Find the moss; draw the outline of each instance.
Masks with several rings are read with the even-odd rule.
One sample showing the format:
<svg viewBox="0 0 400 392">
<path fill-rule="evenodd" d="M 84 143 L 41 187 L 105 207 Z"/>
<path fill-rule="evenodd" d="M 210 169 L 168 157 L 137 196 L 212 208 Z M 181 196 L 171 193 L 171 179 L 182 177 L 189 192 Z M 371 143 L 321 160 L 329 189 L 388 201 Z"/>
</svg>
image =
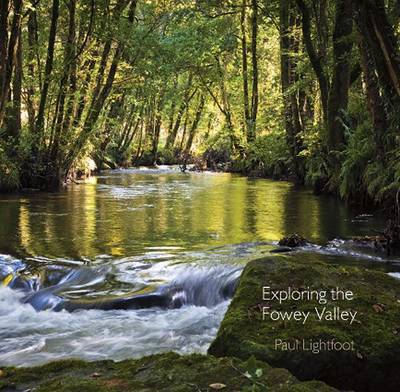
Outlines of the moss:
<svg viewBox="0 0 400 392">
<path fill-rule="evenodd" d="M 116 363 L 108 361 L 104 362 L 61 361 L 34 368 L 3 368 L 3 375 L 0 379 L 0 391 L 22 391 L 33 389 L 37 392 L 74 392 L 79 391 L 92 392 L 143 391 L 204 391 L 213 390 L 208 386 L 214 383 L 226 384 L 226 391 L 243 391 L 248 390 L 261 391 L 314 391 L 329 392 L 335 390 L 320 382 L 300 382 L 285 369 L 275 369 L 266 364 L 252 358 L 245 362 L 231 358 L 216 358 L 212 356 L 193 355 L 189 356 L 180 356 L 174 353 L 167 353 L 134 360 L 129 360 Z"/>
<path fill-rule="evenodd" d="M 388 391 L 397 391 L 400 384 L 400 295 L 400 282 L 381 272 L 363 270 L 353 267 L 332 265 L 314 260 L 312 263 L 304 261 L 300 253 L 287 256 L 277 256 L 250 262 L 244 270 L 236 293 L 222 323 L 216 338 L 208 352 L 217 356 L 234 356 L 244 359 L 254 356 L 274 366 L 286 368 L 301 380 L 318 379 L 336 387 L 364 391 L 374 391 L 384 388 Z M 267 305 L 278 311 L 289 311 L 293 310 L 314 311 L 314 307 L 336 306 L 357 311 L 357 321 L 350 325 L 342 321 L 319 321 L 315 318 L 309 319 L 304 325 L 300 322 L 262 320 L 262 308 Z M 285 301 L 280 304 L 276 301 L 264 302 L 262 296 L 262 286 L 269 286 L 275 290 L 286 290 L 290 287 L 300 289 L 328 290 L 338 288 L 354 291 L 353 301 L 330 301 L 325 305 L 321 305 L 314 301 Z M 293 351 L 283 351 L 275 348 L 275 339 L 291 342 L 311 339 L 315 341 L 321 339 L 325 341 L 333 338 L 339 342 L 354 341 L 354 351 L 322 351 L 317 355 L 299 348 Z"/>
</svg>

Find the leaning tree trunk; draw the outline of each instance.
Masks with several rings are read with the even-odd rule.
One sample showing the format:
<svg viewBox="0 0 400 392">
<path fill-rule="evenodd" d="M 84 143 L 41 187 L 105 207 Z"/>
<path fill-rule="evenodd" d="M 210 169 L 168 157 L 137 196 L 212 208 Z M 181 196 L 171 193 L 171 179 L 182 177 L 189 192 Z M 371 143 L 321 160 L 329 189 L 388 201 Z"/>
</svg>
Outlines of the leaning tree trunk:
<svg viewBox="0 0 400 392">
<path fill-rule="evenodd" d="M 190 90 L 192 85 L 193 75 L 194 74 L 190 73 L 187 81 L 184 93 L 183 100 L 178 110 L 177 116 L 175 120 L 175 124 L 174 125 L 168 134 L 167 139 L 165 145 L 165 149 L 168 150 L 172 149 L 174 145 L 182 119 L 186 109 L 194 95 L 196 90 L 190 94 Z"/>
<path fill-rule="evenodd" d="M 310 11 L 307 5 L 304 0 L 296 0 L 297 5 L 302 15 L 302 26 L 303 38 L 306 50 L 312 66 L 317 78 L 320 90 L 324 124 L 327 125 L 328 120 L 328 108 L 329 86 L 329 80 L 327 76 L 323 65 L 321 56 L 317 52 L 314 46 L 312 38 L 311 23 L 311 18 Z"/>
<path fill-rule="evenodd" d="M 157 164 L 158 152 L 159 142 L 161 130 L 162 122 L 162 111 L 164 99 L 164 94 L 165 93 L 161 92 L 155 110 L 156 108 L 156 113 L 155 120 L 154 129 L 152 141 L 152 149 L 151 154 L 152 160 L 152 164 L 155 165 Z"/>
<path fill-rule="evenodd" d="M 205 98 L 203 94 L 201 94 L 200 99 L 200 101 L 196 111 L 195 117 L 191 126 L 185 148 L 184 152 L 184 156 L 188 156 L 190 153 L 191 148 L 200 122 L 204 107 L 205 103 Z"/>
<path fill-rule="evenodd" d="M 358 12 L 356 20 L 361 34 L 374 60 L 377 74 L 382 92 L 385 98 L 385 103 L 388 105 L 391 116 L 397 117 L 400 110 L 400 67 L 399 48 L 396 40 L 393 26 L 389 22 L 387 17 L 383 0 L 356 0 L 357 12 Z"/>
</svg>

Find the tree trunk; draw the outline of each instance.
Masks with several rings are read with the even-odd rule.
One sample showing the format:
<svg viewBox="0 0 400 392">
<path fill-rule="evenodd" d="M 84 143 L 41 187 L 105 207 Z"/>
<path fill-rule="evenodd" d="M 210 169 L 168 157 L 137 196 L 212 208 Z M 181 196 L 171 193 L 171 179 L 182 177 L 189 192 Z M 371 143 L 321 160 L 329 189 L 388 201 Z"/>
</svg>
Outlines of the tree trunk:
<svg viewBox="0 0 400 392">
<path fill-rule="evenodd" d="M 125 123 L 122 131 L 119 136 L 118 142 L 116 150 L 119 152 L 122 148 L 126 142 L 129 136 L 129 133 L 132 128 L 135 118 L 135 117 L 137 106 L 133 104 L 132 103 L 131 108 L 128 113 L 125 107 L 125 119 Z"/>
<path fill-rule="evenodd" d="M 192 82 L 193 76 L 191 72 L 188 77 L 187 83 L 185 89 L 183 100 L 179 108 L 175 122 L 175 124 L 171 131 L 168 135 L 166 140 L 165 149 L 169 150 L 173 148 L 180 125 L 182 118 L 187 107 L 195 92 L 190 93 Z"/>
<path fill-rule="evenodd" d="M 155 121 L 153 137 L 152 144 L 152 164 L 155 165 L 157 164 L 158 153 L 158 149 L 160 134 L 162 122 L 162 117 L 160 112 L 158 112 Z"/>
<path fill-rule="evenodd" d="M 385 159 L 386 146 L 385 139 L 385 134 L 387 133 L 388 123 L 383 101 L 379 89 L 379 82 L 377 77 L 373 59 L 364 40 L 361 38 L 359 46 L 360 47 L 361 63 L 364 81 L 366 88 L 367 103 L 373 124 L 376 146 L 377 158 L 381 160 Z"/>
<path fill-rule="evenodd" d="M 385 97 L 386 102 L 390 107 L 389 111 L 394 114 L 400 110 L 400 65 L 399 52 L 393 27 L 389 22 L 386 13 L 383 0 L 357 0 L 357 16 L 356 21 L 361 34 L 374 60 L 377 74 L 379 79 L 380 86 Z"/>
<path fill-rule="evenodd" d="M 62 145 L 61 135 L 61 131 L 63 127 L 64 117 L 64 111 L 65 101 L 67 97 L 67 86 L 68 82 L 72 76 L 70 70 L 74 68 L 73 64 L 75 61 L 75 52 L 74 48 L 75 40 L 75 22 L 76 0 L 69 0 L 68 8 L 69 10 L 69 25 L 67 41 L 65 46 L 64 59 L 64 71 L 60 82 L 59 93 L 59 97 L 58 114 L 56 120 L 54 132 L 52 129 L 53 137 L 49 146 L 50 152 L 50 161 L 55 160 L 58 154 L 58 149 L 61 143 Z M 74 80 L 71 82 L 75 83 Z M 74 91 L 71 92 L 73 95 Z"/>
<path fill-rule="evenodd" d="M 347 109 L 348 103 L 348 96 L 350 85 L 351 68 L 350 63 L 350 57 L 352 49 L 352 40 L 351 36 L 353 29 L 353 13 L 352 0 L 337 0 L 336 5 L 336 12 L 335 25 L 333 35 L 333 52 L 334 64 L 332 80 L 328 100 L 328 113 L 327 136 L 328 148 L 331 150 L 339 150 L 343 149 L 345 142 L 345 128 L 346 128 L 344 115 Z"/>
<path fill-rule="evenodd" d="M 116 123 L 117 119 L 121 117 L 124 107 L 124 102 L 125 96 L 123 95 L 119 99 L 115 99 L 110 105 L 109 111 L 105 115 L 104 126 L 102 131 L 99 136 L 100 140 L 100 144 L 97 151 L 95 151 L 95 159 L 97 167 L 101 169 L 106 161 L 107 149 L 112 139 L 113 132 L 115 131 Z"/>
<path fill-rule="evenodd" d="M 85 106 L 86 100 L 87 99 L 89 100 L 86 93 L 90 85 L 92 77 L 92 72 L 95 66 L 95 60 L 87 60 L 82 68 L 86 70 L 86 76 L 84 81 L 82 84 L 78 94 L 79 96 L 77 107 L 72 123 L 72 128 L 76 128 L 79 126 Z"/>
<path fill-rule="evenodd" d="M 247 0 L 243 0 L 242 5 L 241 16 L 240 25 L 241 23 L 242 45 L 242 69 L 243 91 L 244 117 L 244 122 L 246 134 L 249 140 L 250 111 L 249 104 L 249 97 L 248 74 L 248 62 L 247 58 L 248 54 L 247 44 L 246 21 L 246 16 Z"/>
<path fill-rule="evenodd" d="M 7 123 L 8 135 L 14 138 L 16 143 L 19 137 L 21 130 L 21 103 L 22 81 L 22 45 L 21 30 L 19 27 L 19 31 L 16 46 L 16 50 L 14 54 L 14 68 L 15 68 L 13 81 L 12 92 L 12 107 L 8 110 L 7 119 Z"/>
<path fill-rule="evenodd" d="M 185 119 L 184 121 L 182 135 L 181 134 L 181 139 L 179 147 L 179 151 L 181 151 L 183 150 L 184 140 L 185 140 L 188 126 L 190 111 L 190 106 L 188 105 L 185 110 L 185 116 L 184 114 Z"/>
<path fill-rule="evenodd" d="M 250 131 L 248 135 L 248 140 L 251 141 L 255 140 L 256 136 L 256 131 L 258 108 L 259 97 L 258 88 L 258 55 L 257 48 L 258 26 L 258 0 L 252 0 L 252 59 L 252 89 L 251 112 L 251 124 Z"/>
<path fill-rule="evenodd" d="M 44 80 L 40 98 L 40 101 L 37 119 L 36 122 L 36 132 L 41 134 L 44 124 L 44 116 L 46 105 L 51 76 L 52 70 L 53 69 L 54 51 L 56 35 L 57 26 L 59 14 L 59 0 L 53 0 L 51 22 L 48 42 L 47 55 L 45 69 Z"/>
<path fill-rule="evenodd" d="M 30 80 L 27 89 L 27 101 L 28 123 L 29 129 L 32 134 L 34 133 L 36 112 L 35 107 L 35 79 L 38 78 L 39 80 L 39 90 L 41 87 L 41 80 L 39 62 L 37 62 L 37 75 L 35 75 L 35 61 L 38 61 L 38 48 L 37 17 L 35 8 L 28 11 L 28 48 L 27 52 L 28 72 Z M 31 6 L 33 1 L 31 0 Z"/>
<path fill-rule="evenodd" d="M 70 14 L 70 21 L 68 39 L 67 44 L 69 47 L 69 51 L 68 49 L 70 60 L 68 80 L 68 94 L 69 94 L 62 126 L 62 130 L 63 134 L 66 134 L 70 127 L 72 122 L 73 117 L 75 97 L 77 89 L 77 65 L 78 57 L 81 53 L 76 53 L 76 35 L 75 31 L 76 29 L 75 22 L 76 4 L 76 0 L 70 0 L 70 6 L 69 4 Z M 91 30 L 91 26 L 89 26 L 88 36 Z"/>
<path fill-rule="evenodd" d="M 4 95 L 5 86 L 6 78 L 7 54 L 8 42 L 8 26 L 9 4 L 9 0 L 2 0 L 0 3 L 0 126 L 1 128 L 4 111 L 4 107 L 6 102 L 7 96 Z"/>
<path fill-rule="evenodd" d="M 158 152 L 159 142 L 162 123 L 162 112 L 164 101 L 164 92 L 160 92 L 159 94 L 160 94 L 157 102 L 155 106 L 155 118 L 152 138 L 151 153 L 152 166 L 157 164 Z"/>
<path fill-rule="evenodd" d="M 14 69 L 18 56 L 18 46 L 20 45 L 19 41 L 21 27 L 22 9 L 22 0 L 13 0 L 13 11 L 14 11 L 8 45 L 7 56 L 3 78 L 3 83 L 0 98 L 0 125 L 2 124 L 4 117 L 7 111 L 7 117 L 6 122 L 11 121 L 15 125 L 16 120 L 8 116 L 14 117 L 13 110 L 8 110 L 7 106 L 10 101 L 11 84 L 13 77 Z M 19 130 L 10 129 L 14 126 L 10 124 L 7 128 L 10 133 L 10 136 L 14 136 Z M 19 71 L 22 72 L 22 63 Z M 16 100 L 21 99 L 18 96 Z"/>
<path fill-rule="evenodd" d="M 124 141 L 121 146 L 118 150 L 119 155 L 121 156 L 126 153 L 126 152 L 130 147 L 132 144 L 133 140 L 139 129 L 139 128 L 143 123 L 142 119 L 142 115 L 144 110 L 144 104 L 141 109 L 140 113 L 137 117 L 136 119 L 135 115 L 132 120 L 133 120 L 129 127 L 126 138 L 125 137 Z M 135 125 L 133 127 L 133 125 L 134 120 L 135 121 Z"/>
<path fill-rule="evenodd" d="M 246 137 L 247 141 L 250 142 L 254 141 L 256 136 L 256 124 L 258 109 L 258 103 L 259 99 L 258 94 L 258 68 L 257 47 L 258 25 L 258 4 L 257 0 L 251 0 L 251 7 L 252 11 L 251 22 L 251 28 L 252 32 L 251 37 L 251 52 L 252 74 L 251 103 L 249 101 L 248 62 L 248 57 L 247 38 L 246 27 L 247 21 L 246 16 L 247 0 L 243 0 L 241 10 L 241 18 L 240 22 L 241 26 L 242 42 L 242 68 L 243 90 L 244 114 Z"/>
<path fill-rule="evenodd" d="M 297 62 L 295 58 L 298 54 L 300 45 L 299 38 L 294 36 L 294 32 L 297 18 L 296 11 L 293 7 L 293 0 L 282 0 L 280 3 L 280 39 L 281 73 L 281 83 L 284 105 L 284 114 L 286 133 L 286 139 L 292 158 L 295 175 L 301 180 L 304 175 L 304 169 L 299 154 L 302 148 L 300 133 L 302 131 L 301 116 L 299 108 L 299 92 L 293 85 L 298 81 Z"/>
<path fill-rule="evenodd" d="M 190 154 L 190 151 L 200 122 L 204 107 L 205 103 L 205 98 L 203 94 L 201 94 L 199 103 L 198 107 L 196 111 L 196 114 L 191 127 L 189 133 L 184 152 L 184 155 L 187 156 Z"/>
<path fill-rule="evenodd" d="M 307 53 L 309 57 L 312 66 L 317 78 L 320 90 L 324 121 L 323 122 L 327 126 L 328 112 L 329 80 L 325 72 L 321 59 L 320 55 L 315 50 L 311 35 L 311 20 L 310 11 L 307 6 L 304 0 L 296 0 L 298 7 L 301 12 L 302 16 L 302 27 L 303 37 Z"/>
<path fill-rule="evenodd" d="M 65 160 L 64 167 L 64 171 L 68 172 L 70 167 L 82 148 L 89 138 L 106 100 L 110 93 L 122 52 L 122 48 L 119 44 L 115 51 L 106 82 L 101 91 L 98 98 L 89 112 L 86 118 L 81 132 L 72 147 L 70 152 Z"/>
</svg>

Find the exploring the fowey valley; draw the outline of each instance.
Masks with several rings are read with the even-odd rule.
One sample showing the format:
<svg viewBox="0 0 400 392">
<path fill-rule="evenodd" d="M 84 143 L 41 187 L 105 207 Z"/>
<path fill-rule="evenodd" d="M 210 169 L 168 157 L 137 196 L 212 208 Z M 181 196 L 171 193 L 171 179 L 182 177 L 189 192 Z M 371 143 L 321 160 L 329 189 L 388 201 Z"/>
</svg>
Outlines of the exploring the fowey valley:
<svg viewBox="0 0 400 392">
<path fill-rule="evenodd" d="M 0 0 L 0 392 L 176 392 L 353 391 L 357 392 L 400 391 L 400 2 L 396 0 Z"/>
</svg>

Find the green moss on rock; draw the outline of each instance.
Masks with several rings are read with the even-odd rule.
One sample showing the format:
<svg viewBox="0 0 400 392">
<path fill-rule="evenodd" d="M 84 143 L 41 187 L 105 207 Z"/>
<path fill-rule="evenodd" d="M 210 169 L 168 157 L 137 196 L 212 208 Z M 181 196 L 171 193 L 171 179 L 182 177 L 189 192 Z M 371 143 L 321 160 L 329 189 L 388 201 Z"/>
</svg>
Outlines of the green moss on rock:
<svg viewBox="0 0 400 392">
<path fill-rule="evenodd" d="M 28 368 L 4 368 L 0 377 L 0 391 L 12 391 L 17 392 L 31 390 L 38 392 L 92 392 L 106 392 L 133 391 L 137 392 L 166 391 L 182 392 L 191 391 L 212 391 L 211 384 L 225 384 L 224 391 L 285 391 L 310 392 L 314 391 L 329 392 L 336 390 L 320 382 L 300 382 L 285 369 L 272 368 L 268 365 L 253 358 L 245 362 L 238 359 L 198 355 L 183 356 L 173 353 L 168 353 L 147 357 L 137 360 L 128 360 L 120 362 L 105 361 L 93 362 L 87 362 L 71 360 L 55 362 L 40 367 Z"/>
<path fill-rule="evenodd" d="M 274 366 L 286 368 L 301 380 L 317 379 L 339 388 L 363 391 L 399 391 L 400 382 L 400 282 L 381 272 L 363 270 L 353 267 L 341 266 L 315 261 L 311 263 L 303 260 L 301 254 L 287 256 L 277 256 L 250 262 L 245 268 L 235 295 L 223 321 L 217 336 L 208 353 L 218 356 L 234 356 L 244 359 L 253 356 Z M 262 309 L 266 306 L 270 306 L 271 310 L 286 311 L 296 310 L 311 311 L 317 306 L 319 310 L 325 306 L 329 308 L 336 306 L 357 311 L 357 322 L 351 324 L 341 321 L 319 321 L 315 318 L 310 319 L 305 323 L 293 321 L 272 321 L 268 318 L 263 320 Z M 269 286 L 274 290 L 300 289 L 329 290 L 339 288 L 353 291 L 355 298 L 351 301 L 330 301 L 324 306 L 315 301 L 269 301 L 263 301 L 262 286 Z M 340 342 L 354 342 L 355 351 L 325 351 L 315 354 L 302 348 L 291 351 L 283 351 L 275 348 L 275 339 L 293 343 L 297 341 L 303 342 L 334 339 Z"/>
</svg>

